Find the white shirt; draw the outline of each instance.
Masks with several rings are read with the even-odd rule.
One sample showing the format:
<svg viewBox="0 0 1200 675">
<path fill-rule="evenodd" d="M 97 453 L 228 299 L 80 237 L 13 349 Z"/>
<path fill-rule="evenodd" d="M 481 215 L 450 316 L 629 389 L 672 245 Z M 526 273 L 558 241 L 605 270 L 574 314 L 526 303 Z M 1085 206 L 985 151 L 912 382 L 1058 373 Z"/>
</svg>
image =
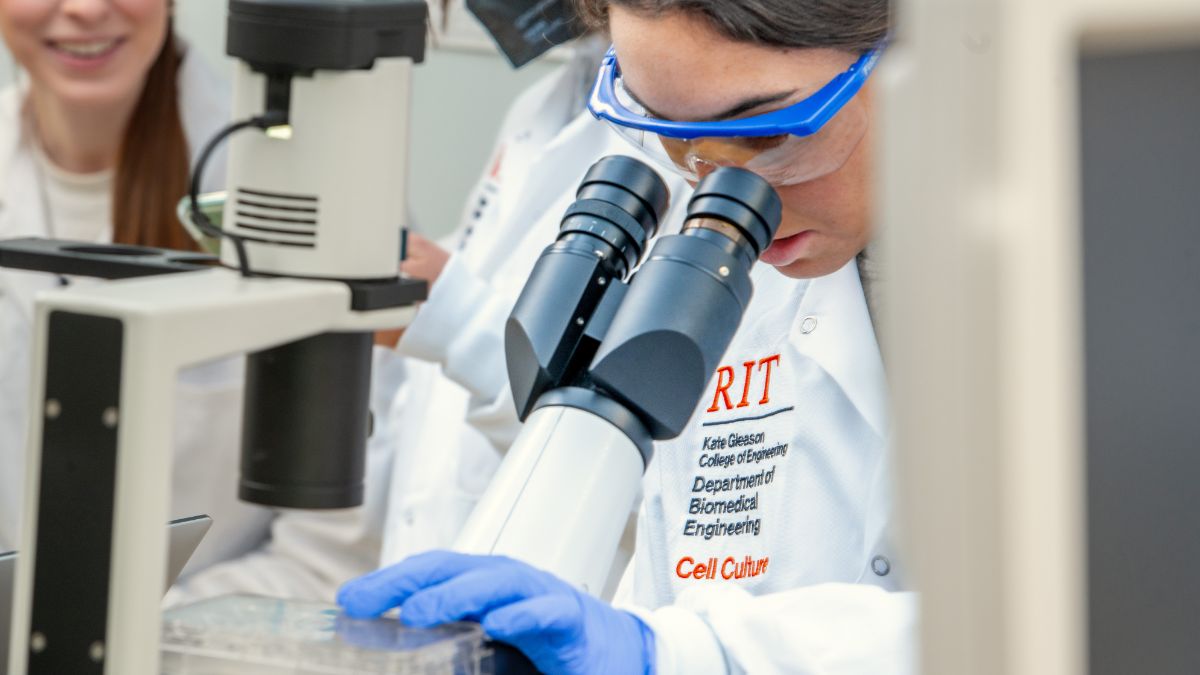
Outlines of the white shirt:
<svg viewBox="0 0 1200 675">
<path fill-rule="evenodd" d="M 44 192 L 46 216 L 48 233 L 54 238 L 97 243 L 111 243 L 113 229 L 112 216 L 114 173 L 112 169 L 91 173 L 77 173 L 68 171 L 57 166 L 40 147 L 35 146 L 35 156 Z"/>
</svg>

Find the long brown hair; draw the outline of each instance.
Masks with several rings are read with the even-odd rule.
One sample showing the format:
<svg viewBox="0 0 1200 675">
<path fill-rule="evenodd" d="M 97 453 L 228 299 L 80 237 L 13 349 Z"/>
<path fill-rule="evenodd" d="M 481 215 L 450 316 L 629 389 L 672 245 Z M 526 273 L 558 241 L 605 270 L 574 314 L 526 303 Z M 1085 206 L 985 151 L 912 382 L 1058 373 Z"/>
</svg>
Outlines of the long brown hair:
<svg viewBox="0 0 1200 675">
<path fill-rule="evenodd" d="M 129 121 L 120 147 L 114 181 L 113 210 L 113 242 L 193 251 L 197 247 L 176 218 L 176 204 L 188 191 L 189 169 L 189 150 L 179 110 L 177 78 L 181 57 L 172 27 L 169 23 L 167 36 L 160 52 L 148 72 L 139 100 Z"/>
</svg>

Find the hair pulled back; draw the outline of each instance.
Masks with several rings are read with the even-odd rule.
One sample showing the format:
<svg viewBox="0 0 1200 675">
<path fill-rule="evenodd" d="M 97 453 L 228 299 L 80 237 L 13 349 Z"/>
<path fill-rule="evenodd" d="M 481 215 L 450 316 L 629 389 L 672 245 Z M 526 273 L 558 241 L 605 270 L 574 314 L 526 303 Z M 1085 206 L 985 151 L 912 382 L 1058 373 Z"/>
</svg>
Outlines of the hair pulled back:
<svg viewBox="0 0 1200 675">
<path fill-rule="evenodd" d="M 735 41 L 785 48 L 834 48 L 861 53 L 869 51 L 885 38 L 889 30 L 889 0 L 575 0 L 580 15 L 590 25 L 599 29 L 607 28 L 608 11 L 611 6 L 618 6 L 643 15 L 656 16 L 677 12 L 704 16 L 718 32 Z"/>
</svg>

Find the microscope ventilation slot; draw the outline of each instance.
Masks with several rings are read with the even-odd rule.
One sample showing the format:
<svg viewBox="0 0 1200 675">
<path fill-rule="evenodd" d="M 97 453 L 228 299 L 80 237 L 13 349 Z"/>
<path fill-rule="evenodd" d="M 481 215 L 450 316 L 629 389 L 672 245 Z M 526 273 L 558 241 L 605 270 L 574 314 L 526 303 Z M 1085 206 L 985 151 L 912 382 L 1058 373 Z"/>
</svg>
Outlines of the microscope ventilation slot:
<svg viewBox="0 0 1200 675">
<path fill-rule="evenodd" d="M 317 230 L 319 200 L 317 196 L 290 194 L 243 188 L 237 188 L 236 212 L 236 229 L 246 232 L 239 235 L 246 241 L 263 244 L 307 248 L 314 248 Z"/>
</svg>

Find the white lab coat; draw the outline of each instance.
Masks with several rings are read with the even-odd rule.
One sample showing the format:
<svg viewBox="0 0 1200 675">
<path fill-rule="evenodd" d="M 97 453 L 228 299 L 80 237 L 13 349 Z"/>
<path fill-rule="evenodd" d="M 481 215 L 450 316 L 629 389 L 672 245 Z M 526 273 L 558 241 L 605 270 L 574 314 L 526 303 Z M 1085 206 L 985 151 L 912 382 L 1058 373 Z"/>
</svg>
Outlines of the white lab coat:
<svg viewBox="0 0 1200 675">
<path fill-rule="evenodd" d="M 660 673 L 904 673 L 913 671 L 916 615 L 915 596 L 904 592 L 900 562 L 888 536 L 891 514 L 885 390 L 882 365 L 857 269 L 853 260 L 833 275 L 811 280 L 790 280 L 764 264 L 754 269 L 755 295 L 738 332 L 692 421 L 678 439 L 658 444 L 644 480 L 631 597 L 635 610 L 656 630 Z"/>
<path fill-rule="evenodd" d="M 169 601 L 179 602 L 227 592 L 250 592 L 329 600 L 343 580 L 371 569 L 378 556 L 380 523 L 369 523 L 362 509 L 323 513 L 276 511 L 238 501 L 236 493 L 239 460 L 243 359 L 228 359 L 183 371 L 176 390 L 171 516 L 177 517 L 207 512 L 215 523 L 185 571 L 184 581 L 172 591 Z M 58 282 L 51 276 L 0 268 L 0 551 L 18 546 L 23 493 L 27 394 L 34 295 Z M 17 86 L 0 93 L 0 238 L 47 236 L 31 139 L 21 113 L 22 93 Z M 193 166 L 202 144 L 229 121 L 229 87 L 193 52 L 185 52 L 178 77 L 181 116 Z M 399 369 L 382 367 L 374 371 L 377 412 L 385 410 L 390 401 L 378 402 L 395 390 Z M 224 188 L 225 153 L 222 147 L 206 169 L 204 191 Z M 368 460 L 377 465 L 381 453 L 376 447 Z M 377 495 L 385 487 L 367 487 Z M 100 239 L 111 241 L 111 231 Z"/>
<path fill-rule="evenodd" d="M 732 409 L 716 398 L 721 375 L 715 377 L 695 417 L 678 440 L 656 444 L 655 457 L 644 478 L 635 559 L 618 602 L 641 616 L 656 630 L 659 673 L 829 673 L 880 674 L 912 672 L 917 600 L 903 589 L 902 564 L 888 537 L 891 514 L 883 369 L 855 262 L 832 275 L 810 281 L 790 280 L 765 264 L 754 268 L 755 295 L 734 341 L 721 363 L 734 374 L 725 391 Z M 498 272 L 486 283 L 463 273 L 462 303 L 429 304 L 425 320 L 442 312 L 440 345 L 473 345 L 477 352 L 458 351 L 464 368 L 479 367 L 478 355 L 502 349 L 500 326 L 538 254 L 553 238 L 581 174 L 597 157 L 628 149 L 585 114 L 566 127 L 546 152 L 559 163 L 530 165 L 524 184 L 540 185 L 541 172 L 579 174 L 557 182 L 561 195 L 517 212 L 531 226 L 517 247 L 507 248 Z M 770 484 L 758 487 L 753 511 L 739 511 L 735 517 L 688 514 L 693 497 L 736 502 L 747 490 L 692 494 L 697 475 L 709 481 L 774 469 Z M 746 520 L 751 513 L 759 522 L 759 535 L 683 536 L 687 521 Z M 678 565 L 689 554 L 698 564 L 717 558 L 716 579 L 678 578 Z M 674 205 L 664 229 L 677 230 L 688 193 L 686 186 L 670 177 Z M 732 460 L 705 460 L 714 466 L 699 467 L 706 437 L 723 437 Z M 420 511 L 390 517 L 389 536 L 405 530 L 398 520 L 420 527 Z M 757 450 L 764 459 L 738 466 L 738 453 Z M 554 156 L 553 148 L 590 149 L 593 154 Z M 390 564 L 415 551 L 399 547 L 383 560 Z M 513 404 L 505 385 L 498 402 L 511 414 Z M 447 447 L 432 441 L 414 446 L 423 451 Z M 723 562 L 733 556 L 725 571 L 740 579 L 721 580 Z M 434 291 L 459 290 L 440 279 Z M 454 419 L 445 419 L 438 430 L 453 430 Z M 785 442 L 789 453 L 765 452 Z M 734 422 L 785 409 L 770 417 Z M 446 546 L 450 536 L 427 544 Z M 394 485 L 391 499 L 405 499 Z M 746 363 L 755 361 L 747 384 Z M 743 440 L 731 446 L 730 433 Z"/>
</svg>

